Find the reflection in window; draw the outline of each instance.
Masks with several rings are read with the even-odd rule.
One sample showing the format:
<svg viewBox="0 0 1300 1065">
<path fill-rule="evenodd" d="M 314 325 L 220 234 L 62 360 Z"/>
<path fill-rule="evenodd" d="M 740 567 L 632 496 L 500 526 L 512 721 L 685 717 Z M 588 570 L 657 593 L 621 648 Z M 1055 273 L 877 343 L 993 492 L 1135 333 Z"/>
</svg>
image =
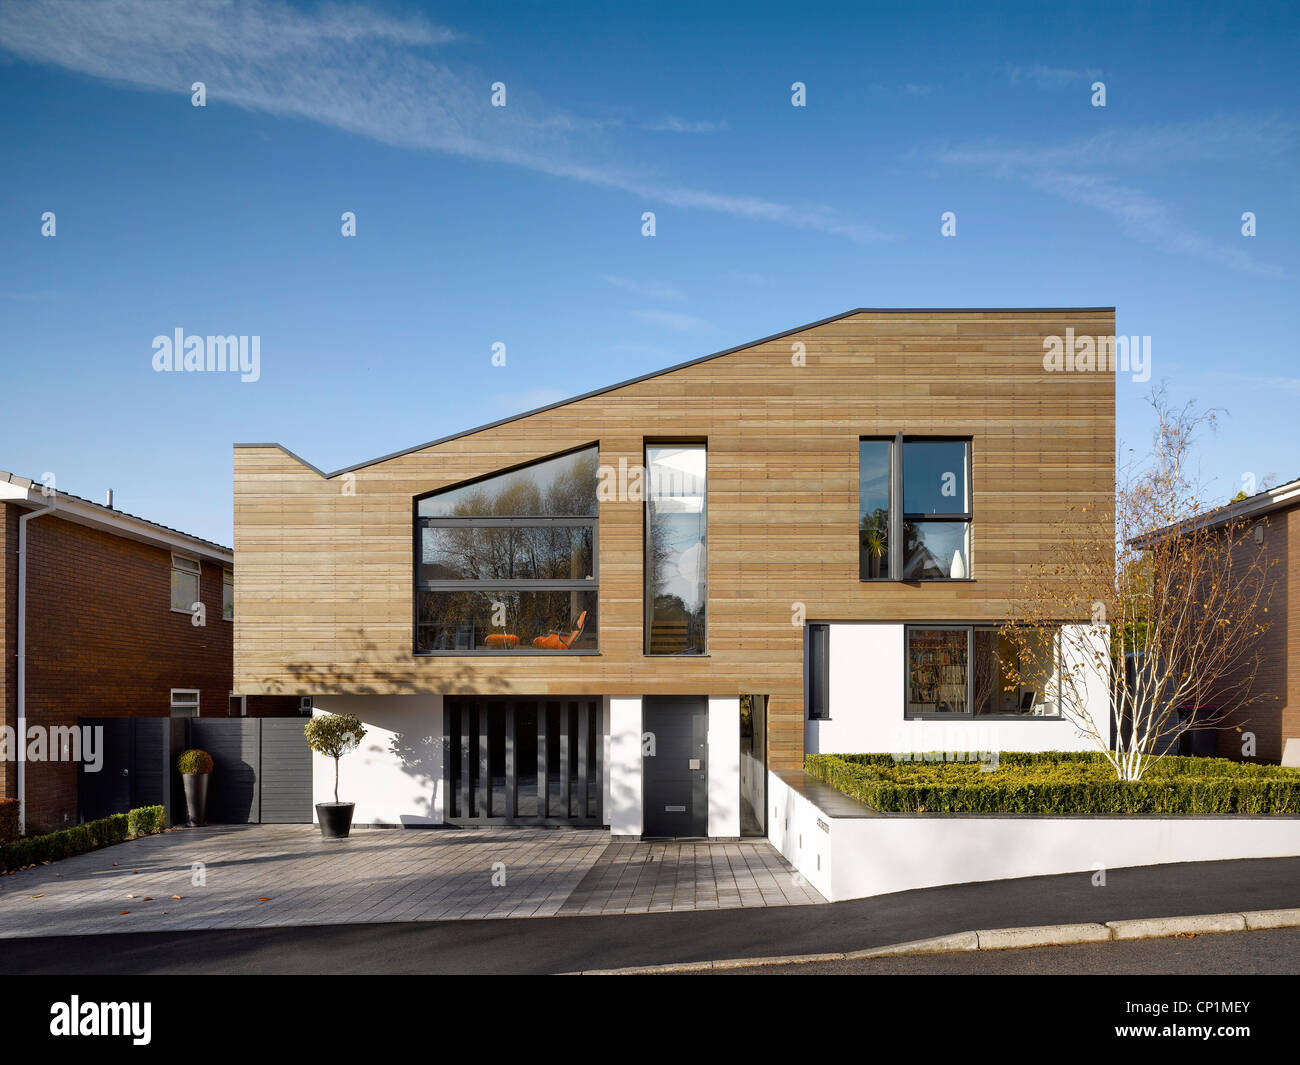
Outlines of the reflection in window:
<svg viewBox="0 0 1300 1065">
<path fill-rule="evenodd" d="M 416 502 L 416 653 L 560 653 L 597 650 L 597 583 L 596 579 L 598 448 L 593 446 L 426 496 Z"/>
<path fill-rule="evenodd" d="M 1058 717 L 1057 692 L 1058 633 L 1039 631 L 1022 633 L 1023 641 L 1013 640 L 997 629 L 977 627 L 974 633 L 974 714 L 982 716 L 1011 716 Z"/>
<path fill-rule="evenodd" d="M 654 655 L 702 654 L 706 652 L 707 564 L 706 446 L 702 444 L 646 446 L 647 474 L 645 552 L 645 611 L 646 653 Z"/>
<path fill-rule="evenodd" d="M 541 651 L 546 652 L 597 650 L 597 597 L 595 591 L 549 591 L 486 589 L 420 590 L 417 602 L 417 652 Z"/>
<path fill-rule="evenodd" d="M 860 440 L 859 487 L 860 578 L 864 580 L 890 578 L 889 541 L 891 455 L 893 440 Z"/>
<path fill-rule="evenodd" d="M 966 716 L 1060 718 L 1057 694 L 1059 683 L 1059 631 L 1022 633 L 1023 640 L 1009 638 L 998 625 L 906 628 L 907 658 L 907 715 L 946 714 Z"/>
</svg>

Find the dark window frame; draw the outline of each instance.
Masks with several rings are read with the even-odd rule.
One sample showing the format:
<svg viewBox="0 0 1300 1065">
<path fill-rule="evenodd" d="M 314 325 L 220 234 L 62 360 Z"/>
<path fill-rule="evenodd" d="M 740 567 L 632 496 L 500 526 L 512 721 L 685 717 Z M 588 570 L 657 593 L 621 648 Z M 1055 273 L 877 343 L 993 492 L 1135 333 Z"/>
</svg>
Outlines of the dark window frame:
<svg viewBox="0 0 1300 1065">
<path fill-rule="evenodd" d="M 966 623 L 927 622 L 904 625 L 903 684 L 903 720 L 966 721 L 1064 721 L 1059 700 L 1054 715 L 1017 714 L 976 714 L 975 709 L 975 671 L 973 667 L 975 655 L 975 634 L 976 630 L 996 632 L 1000 626 L 995 623 L 980 622 Z M 966 704 L 969 709 L 964 712 L 916 712 L 908 710 L 911 681 L 910 635 L 914 631 L 942 631 L 946 632 L 965 631 L 966 637 Z M 1053 638 L 1054 656 L 1059 670 L 1062 656 L 1062 629 L 1057 625 Z"/>
<path fill-rule="evenodd" d="M 859 475 L 861 470 L 861 444 L 868 442 L 889 442 L 889 511 L 887 535 L 889 575 L 878 577 L 863 576 L 861 549 L 861 500 L 859 496 L 859 583 L 887 582 L 917 583 L 973 581 L 972 545 L 974 521 L 973 457 L 974 435 L 906 435 L 899 431 L 891 437 L 874 434 L 859 435 Z M 966 445 L 965 466 L 966 510 L 934 514 L 903 511 L 903 501 L 905 472 L 903 454 L 905 443 L 961 443 Z M 966 561 L 967 575 L 963 577 L 907 577 L 902 576 L 903 560 L 903 532 L 908 523 L 939 523 L 962 524 L 966 525 Z"/>
<path fill-rule="evenodd" d="M 412 654 L 417 657 L 578 657 L 600 655 L 599 606 L 599 496 L 594 515 L 491 515 L 460 517 L 437 516 L 426 517 L 419 514 L 420 503 L 425 499 L 521 471 L 535 465 L 596 449 L 599 456 L 599 441 L 592 442 L 533 459 L 422 493 L 412 500 Z M 420 594 L 426 591 L 489 591 L 512 592 L 580 591 L 595 593 L 596 598 L 597 623 L 594 648 L 559 650 L 520 646 L 513 648 L 419 649 L 419 616 Z M 461 579 L 421 580 L 420 575 L 424 528 L 472 528 L 590 528 L 592 540 L 592 574 L 590 578 L 554 579 Z"/>
<path fill-rule="evenodd" d="M 644 437 L 642 444 L 643 476 L 642 489 L 642 624 L 643 630 L 642 657 L 658 659 L 697 659 L 710 657 L 709 642 L 711 611 L 709 603 L 709 566 L 711 565 L 708 492 L 709 468 L 709 446 L 707 437 L 655 437 Z M 704 450 L 705 462 L 705 541 L 706 562 L 704 603 L 705 631 L 704 649 L 690 653 L 651 653 L 651 630 L 646 623 L 650 595 L 648 562 L 650 538 L 650 525 L 649 508 L 652 490 L 649 451 L 653 447 L 699 447 Z"/>
<path fill-rule="evenodd" d="M 807 720 L 826 721 L 831 720 L 829 705 L 829 682 L 830 678 L 829 655 L 830 624 L 823 622 L 809 622 L 805 627 L 805 704 L 807 708 Z M 824 640 L 819 661 L 816 643 L 820 640 Z M 819 706 L 816 697 L 816 686 L 820 686 L 822 698 Z"/>
</svg>

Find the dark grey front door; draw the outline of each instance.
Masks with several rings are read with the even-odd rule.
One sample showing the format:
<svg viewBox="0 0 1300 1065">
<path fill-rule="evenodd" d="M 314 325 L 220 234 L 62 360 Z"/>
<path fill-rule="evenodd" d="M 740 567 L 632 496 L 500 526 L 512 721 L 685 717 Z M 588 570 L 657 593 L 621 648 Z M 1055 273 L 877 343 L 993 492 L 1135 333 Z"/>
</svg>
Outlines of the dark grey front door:
<svg viewBox="0 0 1300 1065">
<path fill-rule="evenodd" d="M 653 739 L 653 745 L 644 757 L 644 817 L 643 834 L 647 836 L 708 836 L 707 745 L 708 700 L 701 696 L 653 696 L 645 698 L 643 706 L 644 729 Z"/>
</svg>

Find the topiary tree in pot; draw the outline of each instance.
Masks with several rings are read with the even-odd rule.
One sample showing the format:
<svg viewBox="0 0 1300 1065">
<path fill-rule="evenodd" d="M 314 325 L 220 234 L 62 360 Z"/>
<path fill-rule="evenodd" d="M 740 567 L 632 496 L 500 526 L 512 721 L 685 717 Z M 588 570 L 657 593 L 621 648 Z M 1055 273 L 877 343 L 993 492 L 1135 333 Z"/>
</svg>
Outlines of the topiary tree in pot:
<svg viewBox="0 0 1300 1065">
<path fill-rule="evenodd" d="M 206 824 L 206 806 L 209 777 L 213 769 L 213 760 L 207 752 L 200 749 L 187 749 L 180 754 L 177 760 L 177 769 L 182 775 L 187 814 L 187 826 L 198 827 Z"/>
<path fill-rule="evenodd" d="M 335 766 L 334 803 L 317 803 L 315 807 L 323 838 L 345 838 L 349 835 L 355 804 L 340 802 L 338 796 L 339 758 L 355 749 L 366 733 L 366 729 L 355 715 L 325 713 L 313 717 L 305 724 L 304 731 L 308 745 L 314 752 L 333 758 Z"/>
</svg>

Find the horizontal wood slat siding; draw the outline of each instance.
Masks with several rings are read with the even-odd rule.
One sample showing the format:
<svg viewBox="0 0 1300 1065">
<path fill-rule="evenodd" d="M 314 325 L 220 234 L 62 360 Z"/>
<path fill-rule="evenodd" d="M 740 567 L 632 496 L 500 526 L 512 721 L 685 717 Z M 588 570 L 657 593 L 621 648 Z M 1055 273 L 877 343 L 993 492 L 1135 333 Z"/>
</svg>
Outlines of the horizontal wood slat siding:
<svg viewBox="0 0 1300 1065">
<path fill-rule="evenodd" d="M 1016 579 L 1049 545 L 1053 526 L 1070 503 L 1103 504 L 1113 498 L 1114 378 L 1110 373 L 1047 373 L 1042 369 L 1043 337 L 1066 334 L 1109 336 L 1115 331 L 1112 311 L 861 313 L 356 470 L 354 495 L 343 495 L 344 476 L 327 479 L 275 446 L 235 449 L 235 689 L 250 693 L 489 693 L 590 695 L 767 693 L 771 766 L 793 768 L 802 760 L 802 629 L 790 623 L 797 602 L 815 620 L 1001 619 Z M 600 509 L 600 657 L 419 658 L 412 655 L 412 497 L 431 490 L 598 440 L 604 466 L 641 464 L 645 438 L 708 438 L 709 658 L 646 659 L 642 653 L 642 504 L 605 502 Z M 899 432 L 973 437 L 973 583 L 912 585 L 858 582 L 858 437 Z M 791 365 L 793 343 L 805 344 L 807 366 Z"/>
</svg>

